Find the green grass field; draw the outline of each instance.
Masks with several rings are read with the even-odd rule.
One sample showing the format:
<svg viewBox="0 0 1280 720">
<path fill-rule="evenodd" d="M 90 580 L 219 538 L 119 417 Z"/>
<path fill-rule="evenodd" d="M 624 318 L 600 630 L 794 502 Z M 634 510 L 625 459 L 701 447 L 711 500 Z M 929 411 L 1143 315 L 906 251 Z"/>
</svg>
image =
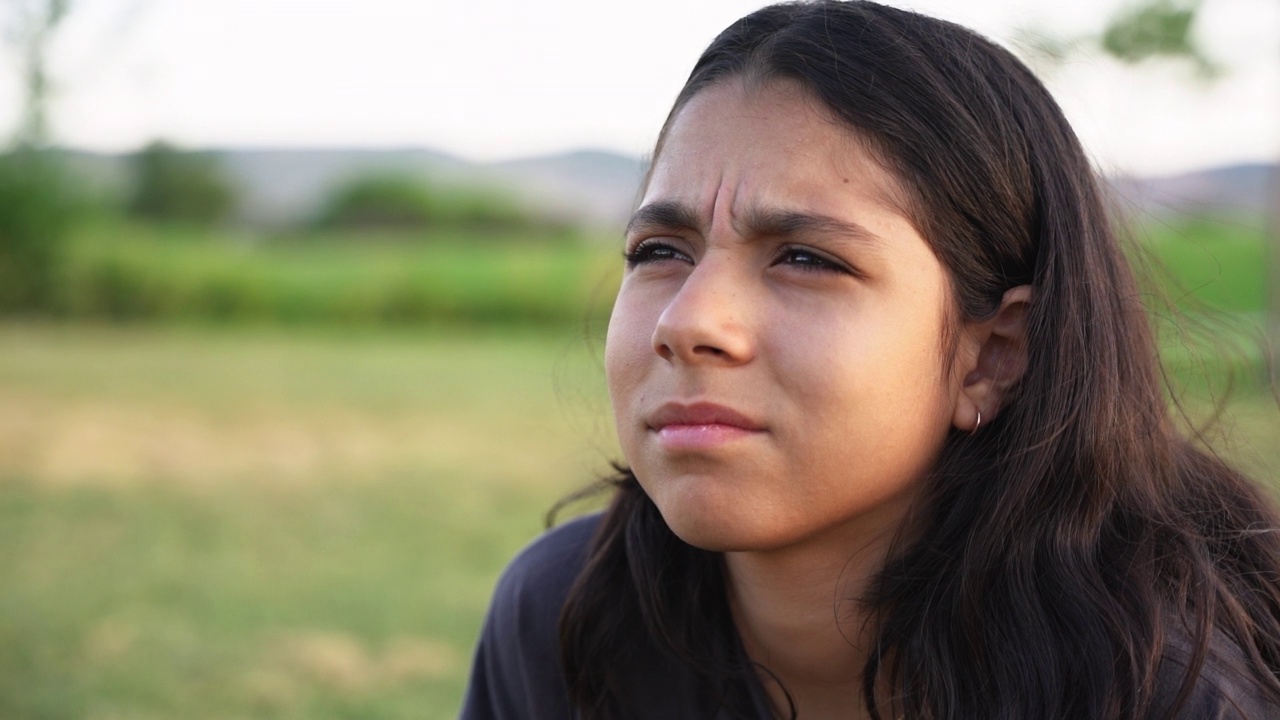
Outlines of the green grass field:
<svg viewBox="0 0 1280 720">
<path fill-rule="evenodd" d="M 1163 285 L 1170 301 L 1182 311 L 1200 311 L 1206 308 L 1229 313 L 1260 313 L 1266 305 L 1266 282 L 1267 242 L 1265 221 L 1260 218 L 1232 218 L 1197 216 L 1163 219 L 1147 218 L 1135 223 L 1132 233 L 1146 255 L 1140 262 L 1159 284 Z"/>
<path fill-rule="evenodd" d="M 554 499 L 588 481 L 613 456 L 600 374 L 587 342 L 570 334 L 445 335 L 306 333 L 8 325 L 0 334 L 0 718 L 445 718 L 455 716 L 472 644 L 497 570 L 541 528 L 542 516 Z"/>
</svg>

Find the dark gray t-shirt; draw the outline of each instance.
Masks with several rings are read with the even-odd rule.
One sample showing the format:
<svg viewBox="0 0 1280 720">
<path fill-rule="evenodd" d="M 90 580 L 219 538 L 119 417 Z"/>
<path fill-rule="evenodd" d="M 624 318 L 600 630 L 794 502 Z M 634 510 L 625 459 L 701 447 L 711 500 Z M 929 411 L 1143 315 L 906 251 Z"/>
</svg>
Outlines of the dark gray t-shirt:
<svg viewBox="0 0 1280 720">
<path fill-rule="evenodd" d="M 571 587 L 582 569 L 600 515 L 590 515 L 554 528 L 530 544 L 510 563 L 497 584 L 474 657 L 471 676 L 461 709 L 460 720 L 568 720 L 574 718 L 561 668 L 558 629 L 559 613 Z M 640 658 L 626 704 L 635 717 L 647 720 L 774 720 L 758 685 L 734 704 L 748 709 L 746 719 L 741 712 L 730 715 L 718 697 L 700 685 L 693 673 L 655 646 L 637 649 L 636 657 Z M 1280 720 L 1280 709 L 1260 699 L 1240 655 L 1229 642 L 1219 636 L 1190 699 L 1177 720 Z M 1178 688 L 1182 668 L 1176 659 L 1166 664 L 1171 672 L 1165 674 L 1159 690 L 1170 703 Z"/>
</svg>

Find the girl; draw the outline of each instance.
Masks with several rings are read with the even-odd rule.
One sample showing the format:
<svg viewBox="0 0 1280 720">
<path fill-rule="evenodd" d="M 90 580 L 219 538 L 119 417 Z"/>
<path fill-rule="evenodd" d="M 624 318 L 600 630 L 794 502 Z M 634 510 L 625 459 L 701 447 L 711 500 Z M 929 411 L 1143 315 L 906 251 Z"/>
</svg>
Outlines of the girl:
<svg viewBox="0 0 1280 720">
<path fill-rule="evenodd" d="M 1266 497 L 1238 472 L 1179 436 L 1166 408 L 1152 336 L 1088 161 L 1057 106 L 1034 76 L 1008 52 L 955 25 L 864 1 L 775 5 L 743 18 L 721 34 L 698 61 L 661 133 L 639 207 L 626 230 L 625 271 L 606 341 L 606 370 L 626 467 L 620 470 L 607 511 L 560 526 L 521 553 L 498 584 L 476 656 L 463 718 L 1019 718 L 1280 718 L 1280 527 Z"/>
</svg>

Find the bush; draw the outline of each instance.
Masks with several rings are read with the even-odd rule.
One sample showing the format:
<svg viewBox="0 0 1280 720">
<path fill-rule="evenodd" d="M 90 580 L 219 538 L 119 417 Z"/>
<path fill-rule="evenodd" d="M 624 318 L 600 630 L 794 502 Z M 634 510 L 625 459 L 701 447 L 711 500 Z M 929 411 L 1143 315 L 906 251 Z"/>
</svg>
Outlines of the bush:
<svg viewBox="0 0 1280 720">
<path fill-rule="evenodd" d="M 224 176 L 215 156 L 207 153 L 183 152 L 164 142 L 153 142 L 134 157 L 134 190 L 129 206 L 132 214 L 149 219 L 186 221 L 201 224 L 211 224 L 224 220 L 233 208 L 236 200 L 233 188 Z"/>
<path fill-rule="evenodd" d="M 0 311 L 25 313 L 46 311 L 53 296 L 62 253 L 76 213 L 68 177 L 55 156 L 48 151 L 22 149 L 0 155 Z"/>
<path fill-rule="evenodd" d="M 607 317 L 609 292 L 594 290 L 617 264 L 616 253 L 601 246 L 567 242 L 548 243 L 478 242 L 464 234 L 427 243 L 404 242 L 393 235 L 313 236 L 237 244 L 220 231 L 129 223 L 120 225 L 101 223 L 78 233 L 69 247 L 56 308 L 68 318 L 128 321 L 209 321 L 278 324 L 339 324 L 468 326 L 474 324 L 564 326 Z"/>
<path fill-rule="evenodd" d="M 374 227 L 422 228 L 443 227 L 478 229 L 506 229 L 543 225 L 547 223 L 530 214 L 513 199 L 496 189 L 431 184 L 407 175 L 377 174 L 357 178 L 338 187 L 324 204 L 316 222 L 318 226 L 331 228 Z"/>
</svg>

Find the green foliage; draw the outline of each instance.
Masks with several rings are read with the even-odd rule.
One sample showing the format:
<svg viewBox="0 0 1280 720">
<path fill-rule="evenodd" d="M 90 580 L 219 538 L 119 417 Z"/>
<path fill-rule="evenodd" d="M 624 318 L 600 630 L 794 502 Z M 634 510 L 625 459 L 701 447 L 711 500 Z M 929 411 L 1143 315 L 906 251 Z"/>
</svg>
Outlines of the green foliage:
<svg viewBox="0 0 1280 720">
<path fill-rule="evenodd" d="M 1114 17 L 1103 32 L 1101 44 L 1105 51 L 1123 62 L 1134 63 L 1156 56 L 1191 59 L 1205 74 L 1211 72 L 1213 67 L 1194 40 L 1191 29 L 1199 7 L 1199 0 L 1151 0 L 1134 6 Z"/>
<path fill-rule="evenodd" d="M 0 156 L 0 312 L 38 312 L 46 309 L 55 293 L 59 265 L 77 210 L 67 176 L 52 152 L 24 148 Z"/>
<path fill-rule="evenodd" d="M 80 235 L 72 246 L 61 282 L 58 307 L 68 317 L 122 320 L 168 320 L 229 321 L 286 324 L 573 324 L 608 313 L 609 286 L 597 291 L 610 269 L 620 265 L 611 251 L 562 240 L 488 234 L 480 243 L 474 233 L 458 231 L 428 235 L 396 233 L 311 236 L 270 240 L 239 239 L 215 232 L 189 229 L 102 225 Z"/>
<path fill-rule="evenodd" d="M 397 176 L 375 176 L 353 181 L 337 189 L 326 203 L 318 221 L 318 225 L 331 227 L 354 226 L 421 226 L 432 222 L 433 205 L 429 194 L 422 184 L 410 178 Z"/>
<path fill-rule="evenodd" d="M 510 197 L 495 189 L 466 186 L 448 186 L 428 183 L 412 176 L 383 173 L 358 177 L 336 188 L 324 203 L 316 221 L 317 226 L 332 228 L 371 228 L 388 227 L 413 228 L 442 227 L 484 229 L 510 229 L 545 224 L 533 216 Z"/>
<path fill-rule="evenodd" d="M 140 217 L 158 220 L 173 220 L 207 224 L 212 224 L 225 219 L 234 206 L 236 200 L 234 190 L 223 174 L 215 156 L 206 153 L 184 152 L 166 143 L 158 141 L 150 144 L 134 157 L 134 186 L 129 208 L 132 213 Z"/>
<path fill-rule="evenodd" d="M 0 15 L 6 40 L 19 58 L 23 95 L 19 124 L 13 139 L 15 148 L 0 153 L 0 314 L 44 312 L 54 292 L 61 252 L 79 209 L 72 201 L 68 178 L 54 153 L 46 149 L 47 136 L 46 117 L 51 93 L 47 75 L 47 52 L 55 32 L 69 11 L 69 0 L 22 0 L 8 3 Z"/>
</svg>

